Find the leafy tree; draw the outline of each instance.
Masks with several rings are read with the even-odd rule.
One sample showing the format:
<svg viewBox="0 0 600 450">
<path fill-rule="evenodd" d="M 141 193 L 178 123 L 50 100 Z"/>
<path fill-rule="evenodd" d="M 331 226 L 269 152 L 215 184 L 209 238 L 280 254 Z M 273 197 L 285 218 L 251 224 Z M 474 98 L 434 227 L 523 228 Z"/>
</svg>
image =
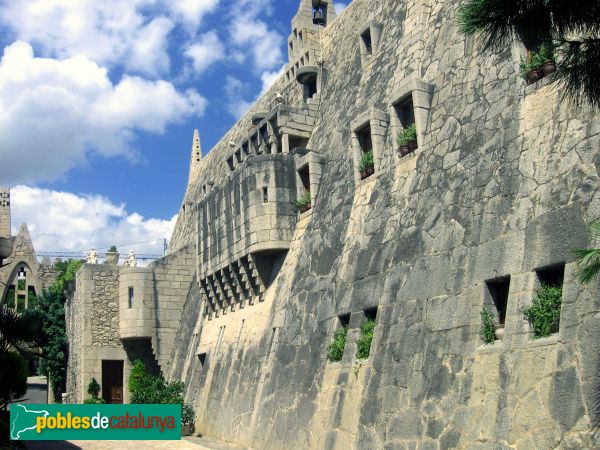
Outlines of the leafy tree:
<svg viewBox="0 0 600 450">
<path fill-rule="evenodd" d="M 68 341 L 66 331 L 64 304 L 66 299 L 65 291 L 69 283 L 75 280 L 75 275 L 84 261 L 70 260 L 66 262 L 55 263 L 54 269 L 57 274 L 56 281 L 38 297 L 38 310 L 43 313 L 42 324 L 45 341 L 41 348 L 44 357 L 41 361 L 40 366 L 41 373 L 48 377 L 55 401 L 61 401 L 61 394 L 66 388 L 66 373 L 68 357 Z"/>
<path fill-rule="evenodd" d="M 144 363 L 140 360 L 136 360 L 129 379 L 128 384 L 131 395 L 131 403 L 138 404 L 183 404 L 183 392 L 185 387 L 184 383 L 177 381 L 168 382 L 161 376 L 152 375 L 146 371 Z"/>
<path fill-rule="evenodd" d="M 552 41 L 558 52 L 557 71 L 554 75 L 554 80 L 560 84 L 564 96 L 579 104 L 586 100 L 596 109 L 600 109 L 600 0 L 466 0 L 456 13 L 460 30 L 463 34 L 480 36 L 486 49 L 492 48 L 499 50 L 509 48 L 515 38 L 520 41 L 529 49 L 537 51 L 542 43 Z"/>
</svg>

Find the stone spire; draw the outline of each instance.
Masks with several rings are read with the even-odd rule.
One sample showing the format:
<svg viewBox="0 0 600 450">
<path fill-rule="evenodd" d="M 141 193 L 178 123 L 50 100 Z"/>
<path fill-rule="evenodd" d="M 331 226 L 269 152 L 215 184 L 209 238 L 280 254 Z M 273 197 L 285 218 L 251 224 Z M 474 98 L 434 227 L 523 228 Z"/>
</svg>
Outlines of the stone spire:
<svg viewBox="0 0 600 450">
<path fill-rule="evenodd" d="M 192 165 L 196 164 L 200 162 L 202 158 L 202 152 L 199 133 L 198 129 L 194 130 L 193 140 L 191 160 Z"/>
<path fill-rule="evenodd" d="M 197 178 L 202 158 L 202 151 L 200 137 L 198 129 L 195 129 L 194 131 L 192 147 L 191 154 L 190 167 L 188 185 L 189 185 Z"/>
<path fill-rule="evenodd" d="M 5 237 L 7 238 L 11 236 L 11 219 L 10 196 L 10 189 L 8 188 L 0 187 L 0 237 Z"/>
</svg>

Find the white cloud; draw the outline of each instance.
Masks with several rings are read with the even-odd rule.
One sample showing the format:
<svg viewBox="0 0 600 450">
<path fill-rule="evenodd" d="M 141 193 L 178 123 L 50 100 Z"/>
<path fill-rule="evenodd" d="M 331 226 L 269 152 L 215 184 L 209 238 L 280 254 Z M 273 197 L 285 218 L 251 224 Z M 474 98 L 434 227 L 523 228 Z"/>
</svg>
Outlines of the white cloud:
<svg viewBox="0 0 600 450">
<path fill-rule="evenodd" d="M 277 80 L 283 75 L 286 66 L 282 66 L 279 70 L 270 72 L 268 70 L 261 75 L 262 87 L 261 94 L 260 92 L 259 97 L 266 93 Z"/>
<path fill-rule="evenodd" d="M 19 185 L 11 189 L 11 205 L 14 234 L 22 222 L 26 222 L 36 251 L 85 251 L 91 248 L 105 249 L 113 245 L 147 242 L 143 245 L 119 247 L 120 253 L 126 253 L 131 249 L 138 253 L 158 254 L 161 250 L 160 238 L 170 238 L 175 224 L 176 216 L 169 220 L 155 219 L 146 219 L 139 214 L 127 212 L 125 205 L 116 205 L 106 198 L 99 195 L 76 194 Z"/>
<path fill-rule="evenodd" d="M 167 125 L 203 113 L 207 101 L 192 89 L 180 94 L 171 83 L 163 81 L 148 81 L 137 77 L 125 76 L 115 86 L 108 77 L 106 69 L 82 56 L 61 60 L 34 57 L 32 47 L 24 42 L 16 42 L 5 49 L 0 65 L 0 179 L 7 184 L 48 180 L 61 176 L 65 171 L 84 160 L 87 153 L 93 151 L 105 156 L 120 155 L 136 156 L 132 144 L 133 134 L 137 129 L 161 134 Z"/>
<path fill-rule="evenodd" d="M 339 15 L 348 5 L 348 4 L 340 2 L 334 2 L 334 6 L 336 13 L 337 14 Z"/>
<path fill-rule="evenodd" d="M 245 114 L 253 103 L 253 102 L 244 100 L 245 95 L 249 89 L 249 85 L 232 76 L 227 76 L 224 88 L 225 94 L 227 101 L 227 108 L 228 112 L 238 119 Z"/>
<path fill-rule="evenodd" d="M 77 55 L 83 55 L 101 65 L 110 66 L 119 64 L 129 70 L 133 70 L 148 75 L 155 76 L 168 68 L 167 37 L 174 25 L 172 21 L 162 16 L 152 17 L 148 12 L 153 12 L 158 5 L 158 0 L 102 0 L 22 0 L 16 1 L 0 0 L 0 21 L 15 32 L 17 38 L 39 46 L 43 55 L 62 59 Z"/>
<path fill-rule="evenodd" d="M 187 58 L 191 59 L 193 68 L 197 75 L 203 72 L 212 65 L 217 62 L 225 59 L 226 50 L 224 45 L 214 30 L 197 37 L 197 43 L 193 44 L 186 48 L 184 54 Z"/>
<path fill-rule="evenodd" d="M 214 11 L 219 3 L 219 0 L 167 0 L 167 4 L 175 18 L 184 23 L 189 29 L 189 31 L 195 31 L 199 26 L 205 16 Z"/>
<path fill-rule="evenodd" d="M 263 21 L 258 18 L 259 14 L 270 14 L 269 10 L 270 6 L 269 2 L 261 2 L 254 0 L 242 0 L 236 10 L 229 28 L 231 41 L 235 47 L 242 52 L 244 57 L 242 61 L 246 61 L 249 55 L 252 58 L 251 65 L 256 71 L 262 71 L 270 69 L 280 65 L 283 61 L 283 56 L 281 48 L 285 38 L 279 33 L 271 28 Z"/>
</svg>

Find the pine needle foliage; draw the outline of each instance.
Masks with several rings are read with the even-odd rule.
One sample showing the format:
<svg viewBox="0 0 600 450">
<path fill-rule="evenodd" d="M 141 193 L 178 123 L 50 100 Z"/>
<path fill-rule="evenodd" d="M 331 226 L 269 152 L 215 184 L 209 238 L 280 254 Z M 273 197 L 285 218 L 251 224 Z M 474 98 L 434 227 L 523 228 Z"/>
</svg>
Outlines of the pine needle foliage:
<svg viewBox="0 0 600 450">
<path fill-rule="evenodd" d="M 600 0 L 465 0 L 456 13 L 459 31 L 466 35 L 478 36 L 484 48 L 499 51 L 509 49 L 515 39 L 520 41 L 531 51 L 537 51 L 541 43 L 551 41 L 557 46 L 557 70 L 552 76 L 562 94 L 563 99 L 570 101 L 577 106 L 588 103 L 596 110 L 600 110 Z"/>
<path fill-rule="evenodd" d="M 578 267 L 575 277 L 582 283 L 586 284 L 591 282 L 597 278 L 600 273 L 600 248 L 595 248 L 593 249 L 578 249 L 573 251 Z M 600 220 L 595 220 L 590 226 L 590 233 L 592 238 L 596 241 L 600 240 Z"/>
</svg>

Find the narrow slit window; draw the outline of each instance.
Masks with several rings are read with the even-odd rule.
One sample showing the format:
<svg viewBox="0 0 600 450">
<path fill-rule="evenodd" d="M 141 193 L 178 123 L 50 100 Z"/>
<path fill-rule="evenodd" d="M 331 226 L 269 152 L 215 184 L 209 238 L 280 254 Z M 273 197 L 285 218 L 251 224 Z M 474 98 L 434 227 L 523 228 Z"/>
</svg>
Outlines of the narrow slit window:
<svg viewBox="0 0 600 450">
<path fill-rule="evenodd" d="M 234 169 L 234 166 L 233 157 L 231 157 L 227 159 L 227 163 L 230 170 L 231 171 L 235 170 Z"/>
<path fill-rule="evenodd" d="M 487 288 L 498 315 L 498 321 L 501 326 L 505 324 L 510 282 L 510 276 L 497 279 L 491 280 L 486 282 Z"/>
<path fill-rule="evenodd" d="M 414 124 L 415 124 L 415 118 L 413 101 L 412 96 L 407 99 L 399 103 L 395 106 L 398 118 L 402 128 L 407 128 Z"/>
<path fill-rule="evenodd" d="M 366 153 L 373 150 L 371 131 L 370 125 L 367 125 L 361 129 L 357 132 L 357 136 L 359 141 L 360 147 L 363 153 Z"/>
<path fill-rule="evenodd" d="M 269 202 L 268 193 L 268 187 L 263 187 L 263 203 L 267 203 Z"/>
<path fill-rule="evenodd" d="M 372 42 L 371 35 L 371 31 L 369 27 L 361 36 L 361 40 L 362 39 L 367 57 L 368 57 L 372 56 L 373 52 Z"/>
<path fill-rule="evenodd" d="M 130 310 L 133 306 L 134 300 L 134 287 L 128 287 L 128 307 Z"/>
</svg>

